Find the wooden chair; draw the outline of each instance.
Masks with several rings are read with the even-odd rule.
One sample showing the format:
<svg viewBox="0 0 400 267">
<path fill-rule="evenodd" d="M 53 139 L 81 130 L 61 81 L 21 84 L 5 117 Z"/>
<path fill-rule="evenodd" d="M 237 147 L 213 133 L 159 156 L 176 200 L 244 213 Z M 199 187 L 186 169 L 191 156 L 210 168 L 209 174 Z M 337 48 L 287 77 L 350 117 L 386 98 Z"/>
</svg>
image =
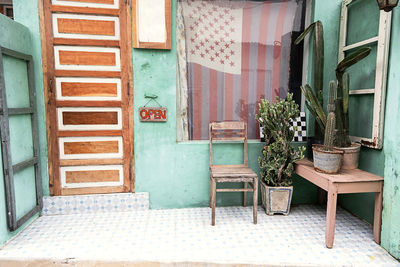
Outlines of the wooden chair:
<svg viewBox="0 0 400 267">
<path fill-rule="evenodd" d="M 214 122 L 209 124 L 210 156 L 210 206 L 212 209 L 212 220 L 211 224 L 215 226 L 215 214 L 216 192 L 244 192 L 244 197 L 243 206 L 246 207 L 247 197 L 247 192 L 253 192 L 253 218 L 254 224 L 257 224 L 258 178 L 256 173 L 252 169 L 248 167 L 247 131 L 247 124 L 243 122 Z M 239 165 L 214 165 L 212 157 L 213 153 L 213 141 L 239 141 L 243 142 L 244 150 L 244 163 Z M 217 183 L 224 183 L 227 182 L 244 182 L 244 188 L 234 189 L 223 188 L 219 189 L 215 188 Z M 247 188 L 249 182 L 253 188 Z"/>
</svg>

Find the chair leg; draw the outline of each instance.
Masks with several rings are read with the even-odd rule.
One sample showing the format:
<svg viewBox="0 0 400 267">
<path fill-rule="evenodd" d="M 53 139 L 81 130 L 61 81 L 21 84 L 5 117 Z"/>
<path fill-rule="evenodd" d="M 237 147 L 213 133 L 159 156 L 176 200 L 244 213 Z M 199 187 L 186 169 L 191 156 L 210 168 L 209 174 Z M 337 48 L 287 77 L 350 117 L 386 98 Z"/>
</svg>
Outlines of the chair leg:
<svg viewBox="0 0 400 267">
<path fill-rule="evenodd" d="M 256 178 L 254 178 L 253 187 L 253 219 L 254 224 L 257 224 L 257 214 L 258 196 L 258 179 Z"/>
<path fill-rule="evenodd" d="M 211 225 L 214 226 L 215 224 L 215 213 L 216 197 L 216 183 L 215 179 L 212 178 L 211 181 L 212 192 L 211 199 L 211 204 L 212 212 L 211 221 Z"/>
<path fill-rule="evenodd" d="M 212 208 L 212 178 L 210 174 L 210 194 L 209 203 L 209 207 Z"/>
<path fill-rule="evenodd" d="M 242 193 L 244 193 L 243 203 L 243 207 L 246 207 L 247 203 L 247 193 L 246 191 Z M 248 183 L 246 182 L 244 182 L 244 189 L 247 189 L 248 185 Z"/>
</svg>

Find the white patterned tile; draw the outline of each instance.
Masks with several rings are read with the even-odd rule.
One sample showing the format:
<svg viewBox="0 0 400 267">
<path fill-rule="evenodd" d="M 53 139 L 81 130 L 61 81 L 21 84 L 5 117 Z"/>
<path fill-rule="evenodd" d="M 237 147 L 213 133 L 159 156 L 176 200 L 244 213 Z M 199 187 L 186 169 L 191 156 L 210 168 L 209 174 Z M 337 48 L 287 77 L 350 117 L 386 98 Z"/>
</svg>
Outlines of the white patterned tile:
<svg viewBox="0 0 400 267">
<path fill-rule="evenodd" d="M 80 214 L 93 214 L 98 213 L 121 212 L 125 212 L 139 210 L 149 210 L 149 195 L 145 191 L 140 193 L 130 193 L 108 194 L 85 195 L 65 196 L 47 196 L 43 197 L 43 204 L 42 215 L 57 215 Z"/>
<path fill-rule="evenodd" d="M 42 216 L 30 225 L 0 251 L 0 259 L 60 259 L 73 258 L 77 260 L 101 260 L 169 262 L 194 262 L 232 264 L 293 265 L 314 265 L 399 266 L 398 262 L 391 257 L 385 250 L 373 242 L 372 227 L 342 209 L 338 209 L 334 249 L 325 248 L 325 210 L 319 206 L 306 206 L 293 207 L 289 216 L 268 216 L 259 208 L 257 225 L 252 224 L 252 207 L 229 207 L 217 208 L 216 225 L 211 227 L 210 208 L 162 210 L 138 210 L 119 212 L 75 214 L 55 216 Z"/>
</svg>

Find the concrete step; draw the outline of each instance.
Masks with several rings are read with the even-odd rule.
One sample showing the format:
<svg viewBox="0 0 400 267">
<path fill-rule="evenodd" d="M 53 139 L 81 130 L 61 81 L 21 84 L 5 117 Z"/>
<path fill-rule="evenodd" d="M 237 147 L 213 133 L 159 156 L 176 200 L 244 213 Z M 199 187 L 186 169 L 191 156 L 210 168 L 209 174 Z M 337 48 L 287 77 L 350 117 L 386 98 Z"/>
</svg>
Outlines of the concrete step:
<svg viewBox="0 0 400 267">
<path fill-rule="evenodd" d="M 146 192 L 141 192 L 139 193 L 128 193 L 106 194 L 81 195 L 69 196 L 43 196 L 43 204 L 42 215 L 58 215 L 81 214 L 98 213 L 119 212 L 123 212 L 143 210 L 149 210 L 149 194 Z"/>
</svg>

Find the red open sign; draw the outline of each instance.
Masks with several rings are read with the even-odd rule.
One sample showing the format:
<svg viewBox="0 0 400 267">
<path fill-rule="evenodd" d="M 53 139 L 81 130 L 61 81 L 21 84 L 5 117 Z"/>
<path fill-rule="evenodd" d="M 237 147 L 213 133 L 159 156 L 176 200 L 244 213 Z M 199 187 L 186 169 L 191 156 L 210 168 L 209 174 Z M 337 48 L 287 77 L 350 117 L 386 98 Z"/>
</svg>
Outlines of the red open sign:
<svg viewBox="0 0 400 267">
<path fill-rule="evenodd" d="M 164 107 L 159 108 L 153 107 L 140 107 L 139 109 L 139 113 L 140 121 L 149 122 L 166 122 L 167 120 L 167 109 Z"/>
</svg>

